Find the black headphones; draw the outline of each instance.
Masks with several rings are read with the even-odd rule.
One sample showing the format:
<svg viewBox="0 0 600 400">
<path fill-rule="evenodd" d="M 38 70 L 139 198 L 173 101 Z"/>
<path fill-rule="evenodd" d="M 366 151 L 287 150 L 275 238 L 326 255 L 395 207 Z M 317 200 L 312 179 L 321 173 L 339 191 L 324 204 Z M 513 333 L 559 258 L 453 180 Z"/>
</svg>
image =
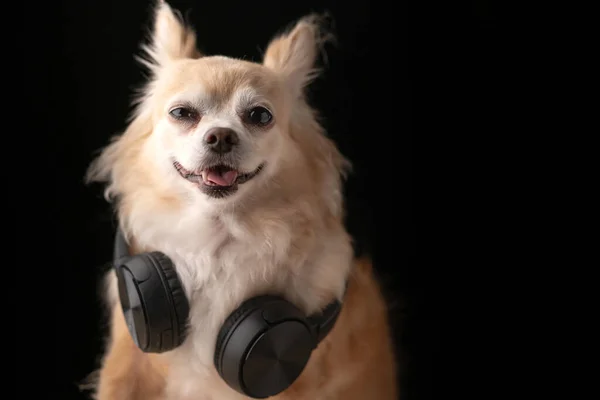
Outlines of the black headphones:
<svg viewBox="0 0 600 400">
<path fill-rule="evenodd" d="M 298 377 L 307 363 L 312 352 L 333 327 L 341 310 L 341 303 L 335 299 L 320 313 L 307 317 L 295 306 L 281 297 L 270 295 L 262 295 L 245 301 L 228 316 L 218 334 L 214 355 L 214 364 L 219 374 L 230 387 L 247 396 L 260 399 L 278 394 L 290 386 Z M 129 332 L 137 345 L 143 352 L 160 353 L 174 349 L 183 342 L 189 310 L 189 304 L 173 264 L 167 256 L 157 251 L 130 256 L 123 233 L 119 228 L 115 237 L 114 262 L 121 304 Z"/>
</svg>

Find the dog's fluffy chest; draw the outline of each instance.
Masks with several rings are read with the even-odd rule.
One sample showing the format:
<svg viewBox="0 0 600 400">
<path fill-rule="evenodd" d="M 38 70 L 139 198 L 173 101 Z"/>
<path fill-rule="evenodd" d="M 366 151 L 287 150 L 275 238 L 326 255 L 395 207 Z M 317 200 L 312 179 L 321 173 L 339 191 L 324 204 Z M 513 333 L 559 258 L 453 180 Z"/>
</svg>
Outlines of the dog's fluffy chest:
<svg viewBox="0 0 600 400">
<path fill-rule="evenodd" d="M 153 242 L 148 244 L 167 254 L 173 261 L 187 293 L 189 297 L 206 296 L 218 300 L 223 294 L 222 289 L 227 288 L 239 292 L 238 282 L 249 284 L 258 278 L 271 282 L 284 276 L 301 260 L 297 260 L 290 248 L 293 235 L 293 220 L 275 222 L 265 218 L 257 224 L 252 217 L 245 220 L 226 215 L 217 217 L 207 216 L 186 221 L 169 228 L 166 232 L 155 235 Z M 219 291 L 211 294 L 216 287 L 220 287 Z M 277 267 L 285 263 L 284 269 Z M 146 229 L 150 233 L 153 229 Z"/>
</svg>

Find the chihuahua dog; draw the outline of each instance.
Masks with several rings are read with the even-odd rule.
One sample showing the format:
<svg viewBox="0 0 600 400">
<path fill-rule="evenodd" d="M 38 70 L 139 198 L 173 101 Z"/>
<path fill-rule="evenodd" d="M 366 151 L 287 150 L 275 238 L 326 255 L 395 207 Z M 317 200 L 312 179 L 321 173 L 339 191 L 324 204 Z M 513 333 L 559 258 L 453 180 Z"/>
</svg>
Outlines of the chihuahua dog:
<svg viewBox="0 0 600 400">
<path fill-rule="evenodd" d="M 355 258 L 350 237 L 345 228 L 342 183 L 350 164 L 326 135 L 306 97 L 305 88 L 317 75 L 316 61 L 327 36 L 320 18 L 312 15 L 300 19 L 292 28 L 274 37 L 260 63 L 220 56 L 206 56 L 196 48 L 196 33 L 167 3 L 160 1 L 155 5 L 153 30 L 140 60 L 150 71 L 149 79 L 135 103 L 135 110 L 124 132 L 113 139 L 90 165 L 87 179 L 105 184 L 105 194 L 116 212 L 130 255 L 157 250 L 171 259 L 189 304 L 185 337 L 180 346 L 165 352 L 143 352 L 132 338 L 119 298 L 118 280 L 113 270 L 107 275 L 106 298 L 110 313 L 110 332 L 92 393 L 97 400 L 237 400 L 253 398 L 229 386 L 214 368 L 214 353 L 219 329 L 229 314 L 246 299 L 265 294 L 282 296 L 306 315 L 318 314 L 331 302 L 338 299 L 342 308 L 330 332 L 316 345 L 299 376 L 286 389 L 268 398 L 276 400 L 395 400 L 398 396 L 395 359 L 385 301 L 368 259 Z"/>
</svg>

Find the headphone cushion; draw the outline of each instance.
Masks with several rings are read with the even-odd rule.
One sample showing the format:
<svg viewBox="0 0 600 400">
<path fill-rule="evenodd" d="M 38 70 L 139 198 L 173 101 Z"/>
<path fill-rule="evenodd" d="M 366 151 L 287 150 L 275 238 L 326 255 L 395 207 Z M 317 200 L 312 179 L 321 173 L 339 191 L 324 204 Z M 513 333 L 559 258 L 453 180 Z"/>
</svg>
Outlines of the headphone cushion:
<svg viewBox="0 0 600 400">
<path fill-rule="evenodd" d="M 147 253 L 147 257 L 151 258 L 152 262 L 159 270 L 170 291 L 173 303 L 173 307 L 178 327 L 178 337 L 174 338 L 176 343 L 179 344 L 183 341 L 184 333 L 187 327 L 187 319 L 189 312 L 189 304 L 182 285 L 173 263 L 165 254 L 158 252 Z"/>
</svg>

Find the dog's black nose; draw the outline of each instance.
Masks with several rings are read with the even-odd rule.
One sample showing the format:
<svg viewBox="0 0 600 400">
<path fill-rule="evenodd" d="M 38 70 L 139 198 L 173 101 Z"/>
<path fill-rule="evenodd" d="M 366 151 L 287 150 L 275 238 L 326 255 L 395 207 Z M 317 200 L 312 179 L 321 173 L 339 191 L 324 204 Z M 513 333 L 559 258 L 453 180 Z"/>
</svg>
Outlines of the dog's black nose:
<svg viewBox="0 0 600 400">
<path fill-rule="evenodd" d="M 235 131 L 229 128 L 220 127 L 216 128 L 213 128 L 206 132 L 204 138 L 205 142 L 209 148 L 213 151 L 217 153 L 222 154 L 230 152 L 235 145 L 238 144 L 239 140 L 238 136 Z"/>
</svg>

